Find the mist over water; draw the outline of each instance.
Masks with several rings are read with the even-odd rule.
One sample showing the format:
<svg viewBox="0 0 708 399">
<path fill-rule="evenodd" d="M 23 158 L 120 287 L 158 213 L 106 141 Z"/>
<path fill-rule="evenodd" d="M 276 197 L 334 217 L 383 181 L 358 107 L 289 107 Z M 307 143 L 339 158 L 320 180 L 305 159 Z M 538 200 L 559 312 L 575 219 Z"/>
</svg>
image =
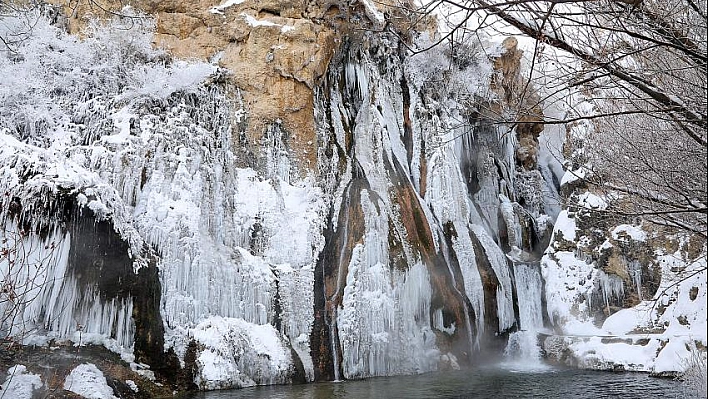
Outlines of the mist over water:
<svg viewBox="0 0 708 399">
<path fill-rule="evenodd" d="M 670 398 L 688 398 L 697 396 L 683 390 L 682 383 L 674 380 L 653 378 L 643 373 L 615 373 L 559 368 L 546 365 L 546 369 L 526 370 L 507 368 L 502 364 L 498 365 L 443 373 L 431 373 L 413 376 L 385 377 L 354 381 L 246 388 L 239 390 L 204 392 L 193 395 L 190 399 L 257 398 L 288 399 L 293 398 L 306 399 L 352 398 L 357 399 L 380 398 L 408 398 L 412 399 L 435 398 L 591 398 L 608 398 L 619 397 L 623 399 Z"/>
</svg>

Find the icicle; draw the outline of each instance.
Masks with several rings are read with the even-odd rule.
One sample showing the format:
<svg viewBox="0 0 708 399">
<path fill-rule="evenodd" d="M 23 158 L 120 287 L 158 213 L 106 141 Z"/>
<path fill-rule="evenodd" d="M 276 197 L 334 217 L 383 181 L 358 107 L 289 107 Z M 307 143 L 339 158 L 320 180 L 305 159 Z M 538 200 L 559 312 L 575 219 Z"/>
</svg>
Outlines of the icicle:
<svg viewBox="0 0 708 399">
<path fill-rule="evenodd" d="M 348 268 L 341 307 L 337 313 L 337 329 L 342 347 L 343 360 L 341 365 L 346 379 L 374 376 L 432 371 L 436 369 L 439 353 L 435 345 L 435 336 L 430 327 L 430 304 L 432 293 L 427 268 L 420 262 L 413 263 L 406 271 L 392 270 L 388 262 L 388 216 L 377 212 L 383 205 L 375 206 L 366 191 L 362 191 L 361 203 L 366 229 L 363 243 L 355 246 Z"/>
<path fill-rule="evenodd" d="M 642 286 L 642 267 L 639 261 L 634 260 L 628 263 L 628 271 L 633 281 L 635 286 L 635 290 L 637 293 L 639 301 L 643 301 Z"/>
<path fill-rule="evenodd" d="M 497 303 L 497 313 L 499 321 L 499 333 L 513 326 L 515 319 L 513 308 L 511 277 L 506 256 L 481 226 L 477 225 L 472 225 L 472 229 L 479 240 L 499 282 L 496 295 Z"/>
<path fill-rule="evenodd" d="M 467 335 L 469 346 L 469 353 L 473 353 L 473 352 L 479 341 L 475 339 L 472 332 L 471 325 L 469 318 L 469 309 L 467 305 L 467 302 L 463 300 L 462 302 L 464 310 L 465 324 L 467 331 Z M 452 287 L 459 296 L 460 298 L 464 298 L 463 294 L 457 289 L 457 285 L 455 275 L 451 265 L 452 265 L 447 252 L 448 248 L 443 248 L 442 254 L 443 253 L 450 277 L 451 277 Z"/>
<path fill-rule="evenodd" d="M 27 338 L 33 336 L 47 336 L 61 340 L 69 339 L 77 341 L 77 333 L 93 334 L 90 338 L 93 343 L 101 343 L 105 340 L 112 339 L 120 346 L 129 351 L 132 347 L 135 328 L 132 317 L 133 306 L 132 297 L 114 298 L 105 303 L 93 287 L 80 287 L 75 277 L 67 270 L 69 250 L 71 246 L 71 236 L 56 230 L 45 239 L 33 234 L 19 239 L 18 244 L 23 251 L 22 262 L 27 266 L 14 275 L 16 286 L 22 288 L 17 302 L 23 304 L 16 310 L 17 314 L 11 325 L 2 327 L 9 335 L 21 338 Z M 14 226 L 6 226 L 5 234 L 14 231 Z M 0 269 L 7 270 L 3 260 L 0 264 Z"/>
<path fill-rule="evenodd" d="M 435 329 L 445 332 L 449 335 L 453 335 L 455 331 L 455 326 L 454 321 L 449 327 L 445 327 L 443 317 L 442 308 L 439 308 L 434 311 L 433 316 L 433 322 L 432 324 Z"/>
<path fill-rule="evenodd" d="M 610 313 L 610 300 L 621 300 L 624 296 L 624 288 L 622 279 L 615 275 L 609 275 L 599 269 L 596 276 L 603 297 L 605 308 L 608 314 Z"/>
</svg>

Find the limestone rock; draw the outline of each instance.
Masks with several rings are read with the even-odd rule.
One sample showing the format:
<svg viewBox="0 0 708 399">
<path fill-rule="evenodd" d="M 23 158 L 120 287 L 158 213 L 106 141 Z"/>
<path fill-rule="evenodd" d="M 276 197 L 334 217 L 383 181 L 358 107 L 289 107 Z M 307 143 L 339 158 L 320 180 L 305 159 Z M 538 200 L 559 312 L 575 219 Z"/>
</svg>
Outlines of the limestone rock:
<svg viewBox="0 0 708 399">
<path fill-rule="evenodd" d="M 492 113 L 498 115 L 505 115 L 504 109 L 509 109 L 515 111 L 516 134 L 518 144 L 516 150 L 516 164 L 526 170 L 536 170 L 539 147 L 538 137 L 543 130 L 543 112 L 541 108 L 540 100 L 531 85 L 527 85 L 525 78 L 520 74 L 522 52 L 518 47 L 518 40 L 513 37 L 508 37 L 502 42 L 504 53 L 492 61 L 496 73 L 492 81 L 492 89 L 502 101 L 498 104 L 493 105 Z"/>
</svg>

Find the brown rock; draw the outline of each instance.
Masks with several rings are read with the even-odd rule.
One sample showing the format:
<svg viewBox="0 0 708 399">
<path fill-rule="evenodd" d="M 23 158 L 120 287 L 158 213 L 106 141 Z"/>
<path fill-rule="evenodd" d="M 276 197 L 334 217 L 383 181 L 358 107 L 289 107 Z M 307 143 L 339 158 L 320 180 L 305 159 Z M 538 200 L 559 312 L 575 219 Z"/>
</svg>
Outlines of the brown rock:
<svg viewBox="0 0 708 399">
<path fill-rule="evenodd" d="M 543 129 L 543 113 L 540 100 L 532 85 L 528 84 L 520 72 L 522 51 L 518 49 L 518 40 L 513 37 L 507 37 L 502 44 L 504 51 L 502 55 L 493 60 L 493 65 L 495 72 L 491 84 L 492 89 L 502 101 L 492 105 L 491 119 L 495 119 L 497 115 L 508 114 L 503 110 L 507 109 L 516 115 L 516 120 L 510 122 L 516 124 L 516 134 L 517 138 L 516 159 L 518 165 L 527 170 L 536 170 L 539 147 L 538 138 Z"/>
</svg>

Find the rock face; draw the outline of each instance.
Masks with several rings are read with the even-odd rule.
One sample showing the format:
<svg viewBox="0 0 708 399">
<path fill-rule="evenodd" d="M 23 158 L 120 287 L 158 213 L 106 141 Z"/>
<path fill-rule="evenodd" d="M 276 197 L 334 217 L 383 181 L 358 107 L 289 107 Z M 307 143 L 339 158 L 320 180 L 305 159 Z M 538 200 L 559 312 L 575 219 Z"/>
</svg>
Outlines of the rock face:
<svg viewBox="0 0 708 399">
<path fill-rule="evenodd" d="M 494 49 L 491 60 L 480 44 L 456 53 L 439 47 L 411 57 L 406 46 L 427 46 L 424 23 L 413 24 L 400 8 L 372 2 L 140 1 L 132 5 L 157 19 L 153 42 L 177 58 L 197 59 L 189 67 L 146 51 L 124 55 L 137 63 L 123 68 L 172 68 L 156 82 L 140 81 L 155 92 L 120 84 L 114 92 L 73 96 L 71 92 L 51 91 L 67 116 L 46 130 L 69 132 L 55 147 L 40 140 L 21 142 L 5 128 L 0 162 L 9 165 L 2 188 L 17 206 L 2 208 L 2 216 L 22 223 L 65 216 L 53 235 L 72 234 L 65 244 L 69 259 L 53 259 L 52 274 L 75 283 L 76 296 L 60 300 L 84 317 L 80 328 L 63 312 L 48 318 L 46 310 L 57 304 L 52 286 L 40 287 L 42 298 L 22 322 L 41 329 L 32 339 L 76 340 L 76 334 L 91 331 L 94 340 L 124 354 L 124 358 L 149 365 L 160 380 L 177 389 L 213 389 L 297 382 L 361 378 L 451 369 L 502 353 L 509 335 L 519 330 L 560 324 L 573 311 L 546 305 L 556 299 L 560 261 L 544 252 L 551 241 L 557 251 L 575 252 L 575 238 L 552 232 L 555 205 L 547 200 L 560 177 L 543 174 L 538 145 L 542 130 L 540 105 L 519 74 L 521 54 L 513 37 Z M 641 246 L 621 247 L 619 231 L 616 252 L 601 251 L 603 277 L 594 271 L 587 315 L 629 306 L 656 291 L 657 276 L 644 260 Z M 91 2 L 66 10 L 68 30 L 79 31 L 89 16 L 133 13 L 114 2 Z M 512 108 L 523 110 L 512 124 L 498 124 L 491 118 Z M 48 241 L 41 224 L 26 228 L 41 243 Z M 61 205 L 65 196 L 73 206 L 68 214 Z M 97 236 L 85 234 L 95 218 Z M 638 272 L 642 279 L 633 292 L 630 286 Z M 579 299 L 566 295 L 569 308 Z"/>
<path fill-rule="evenodd" d="M 517 142 L 515 157 L 517 164 L 527 171 L 536 170 L 538 166 L 537 162 L 539 147 L 539 136 L 543 130 L 543 116 L 542 103 L 535 90 L 521 74 L 521 63 L 522 51 L 517 48 L 518 42 L 516 38 L 510 37 L 503 41 L 502 45 L 504 50 L 503 54 L 494 60 L 494 68 L 498 72 L 492 80 L 491 88 L 504 100 L 491 107 L 492 115 L 487 116 L 493 119 L 493 114 L 500 115 L 512 110 L 515 112 L 516 129 L 515 130 Z"/>
<path fill-rule="evenodd" d="M 316 163 L 316 142 L 313 109 L 313 89 L 322 77 L 336 48 L 334 31 L 325 25 L 313 22 L 312 17 L 303 17 L 308 14 L 305 2 L 247 2 L 221 7 L 217 4 L 206 4 L 203 9 L 192 7 L 186 8 L 158 2 L 148 12 L 157 14 L 157 27 L 156 44 L 165 48 L 178 57 L 218 58 L 219 65 L 231 71 L 231 80 L 243 93 L 243 99 L 249 112 L 249 119 L 245 145 L 257 146 L 266 138 L 263 134 L 267 127 L 277 121 L 287 134 L 291 158 L 299 165 L 303 172 L 312 171 Z"/>
<path fill-rule="evenodd" d="M 216 60 L 220 66 L 230 71 L 230 79 L 241 92 L 250 116 L 243 145 L 256 148 L 268 137 L 263 136 L 269 125 L 276 123 L 287 133 L 291 159 L 298 164 L 303 175 L 315 168 L 317 151 L 313 110 L 313 88 L 323 76 L 337 47 L 333 25 L 315 22 L 322 21 L 327 10 L 318 5 L 299 2 L 228 1 L 223 3 L 212 1 L 188 2 L 180 1 L 160 2 L 140 1 L 132 5 L 143 12 L 156 17 L 155 45 L 168 50 L 173 56 L 186 59 Z M 118 2 L 89 2 L 68 13 L 70 30 L 77 31 L 82 28 L 82 21 L 92 16 L 105 15 L 104 9 L 116 13 L 123 13 Z"/>
</svg>

